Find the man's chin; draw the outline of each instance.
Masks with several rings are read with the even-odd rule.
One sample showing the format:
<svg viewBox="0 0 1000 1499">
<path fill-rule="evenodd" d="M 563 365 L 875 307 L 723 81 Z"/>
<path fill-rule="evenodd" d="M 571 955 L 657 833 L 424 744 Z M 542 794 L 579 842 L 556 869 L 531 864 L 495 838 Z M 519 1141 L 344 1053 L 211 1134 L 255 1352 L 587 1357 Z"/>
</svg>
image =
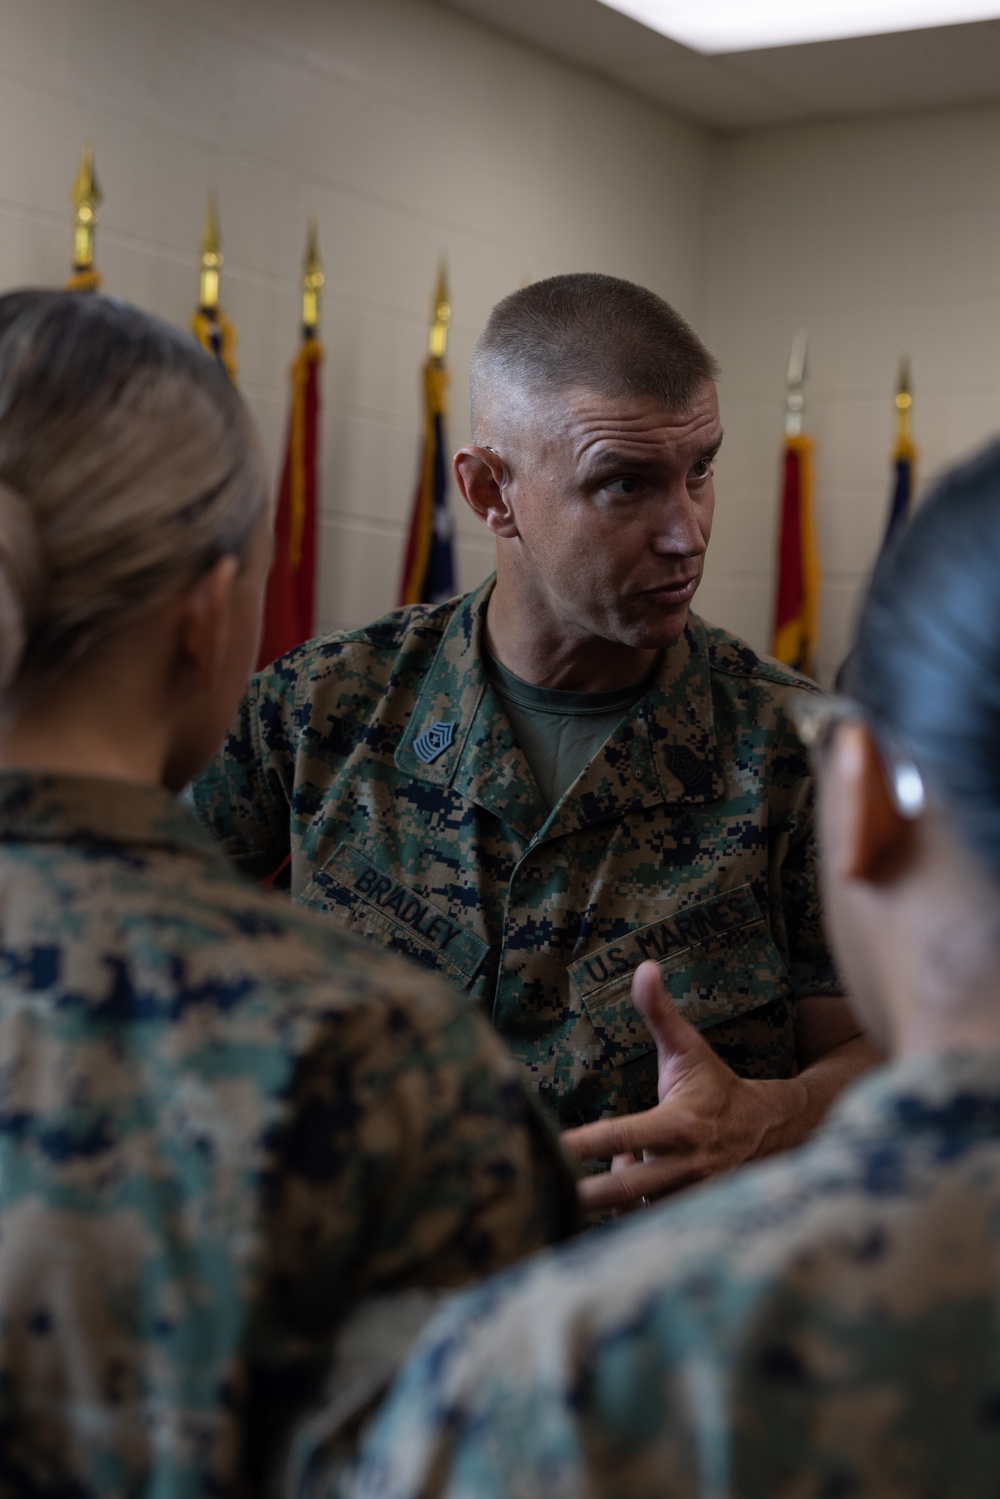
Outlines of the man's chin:
<svg viewBox="0 0 1000 1499">
<path fill-rule="evenodd" d="M 640 650 L 663 650 L 670 646 L 683 635 L 688 622 L 690 607 L 687 603 L 674 609 L 660 613 L 658 619 L 645 621 L 634 633 L 630 643 Z"/>
</svg>

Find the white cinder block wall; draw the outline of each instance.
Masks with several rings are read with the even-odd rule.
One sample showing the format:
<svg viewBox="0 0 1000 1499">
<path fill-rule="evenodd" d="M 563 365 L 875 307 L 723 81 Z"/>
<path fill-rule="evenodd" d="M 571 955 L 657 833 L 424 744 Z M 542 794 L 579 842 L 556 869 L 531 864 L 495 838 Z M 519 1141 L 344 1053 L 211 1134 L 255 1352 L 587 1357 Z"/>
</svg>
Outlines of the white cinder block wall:
<svg viewBox="0 0 1000 1499">
<path fill-rule="evenodd" d="M 807 425 L 817 439 L 817 510 L 824 588 L 821 612 L 820 677 L 829 683 L 846 650 L 858 603 L 881 539 L 888 506 L 895 384 L 899 355 L 912 356 L 915 435 L 921 454 L 917 484 L 922 491 L 942 469 L 1000 430 L 1000 108 L 980 109 L 756 132 L 724 140 L 716 157 L 712 263 L 707 338 L 723 365 L 722 401 L 727 437 L 717 470 L 718 508 L 713 546 L 699 608 L 766 649 L 771 620 L 784 376 L 795 327 L 809 328 L 811 373 Z"/>
<path fill-rule="evenodd" d="M 640 280 L 673 301 L 705 335 L 722 362 L 726 446 L 719 464 L 716 532 L 699 608 L 765 650 L 769 642 L 784 371 L 795 326 L 811 331 L 810 425 L 818 440 L 817 502 L 824 569 L 821 670 L 828 679 L 846 647 L 850 621 L 885 521 L 896 358 L 912 354 L 923 481 L 1000 426 L 1000 108 L 713 136 L 582 72 L 541 56 L 426 0 L 40 0 L 0 0 L 0 287 L 64 281 L 71 252 L 70 188 L 82 139 L 93 138 L 105 200 L 97 248 L 107 288 L 184 325 L 197 295 L 197 250 L 208 187 L 218 188 L 225 250 L 224 305 L 240 331 L 241 380 L 258 416 L 275 472 L 284 442 L 287 367 L 295 348 L 306 217 L 317 213 L 326 265 L 321 629 L 358 624 L 393 605 L 415 469 L 420 418 L 418 382 L 437 256 L 448 254 L 454 309 L 452 442 L 467 438 L 466 383 L 469 350 L 493 302 L 525 280 L 569 269 L 599 269 Z M 460 585 L 474 586 L 490 570 L 490 542 L 458 506 Z"/>
<path fill-rule="evenodd" d="M 259 419 L 275 472 L 284 440 L 287 366 L 295 350 L 307 216 L 318 215 L 327 281 L 324 300 L 325 394 L 319 627 L 357 625 L 393 606 L 417 462 L 420 375 L 438 257 L 447 254 L 452 290 L 453 443 L 468 440 L 467 373 L 472 344 L 494 302 L 524 281 L 571 269 L 599 269 L 644 282 L 671 300 L 697 325 L 705 320 L 712 143 L 704 132 L 579 71 L 553 62 L 425 0 L 52 0 L 0 0 L 0 287 L 64 281 L 71 252 L 70 188 L 83 138 L 93 138 L 104 204 L 97 246 L 106 288 L 183 325 L 197 294 L 197 254 L 208 187 L 218 188 L 224 252 L 223 305 L 240 332 L 240 379 Z M 459 584 L 474 587 L 492 568 L 490 538 L 457 506 Z"/>
</svg>

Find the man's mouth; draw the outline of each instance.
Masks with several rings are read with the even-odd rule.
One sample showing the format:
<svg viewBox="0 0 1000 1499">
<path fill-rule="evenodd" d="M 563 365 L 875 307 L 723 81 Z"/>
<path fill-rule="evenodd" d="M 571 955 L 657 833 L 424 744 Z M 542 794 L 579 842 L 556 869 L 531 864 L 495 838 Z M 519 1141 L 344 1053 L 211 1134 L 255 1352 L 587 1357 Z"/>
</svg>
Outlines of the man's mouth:
<svg viewBox="0 0 1000 1499">
<path fill-rule="evenodd" d="M 689 601 L 696 590 L 699 580 L 699 574 L 695 573 L 684 578 L 660 585 L 644 591 L 644 596 L 658 602 L 666 604 L 675 604 Z"/>
</svg>

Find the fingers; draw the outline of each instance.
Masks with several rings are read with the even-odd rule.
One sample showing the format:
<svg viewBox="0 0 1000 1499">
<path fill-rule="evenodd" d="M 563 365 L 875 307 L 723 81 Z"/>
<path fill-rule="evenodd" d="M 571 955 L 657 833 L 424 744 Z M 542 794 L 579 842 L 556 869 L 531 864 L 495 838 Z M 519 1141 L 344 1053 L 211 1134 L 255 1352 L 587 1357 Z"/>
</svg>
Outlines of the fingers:
<svg viewBox="0 0 1000 1499">
<path fill-rule="evenodd" d="M 668 1102 L 642 1113 L 615 1117 L 565 1131 L 561 1137 L 563 1148 L 572 1160 L 577 1162 L 623 1156 L 640 1157 L 644 1151 L 668 1152 L 689 1150 L 698 1140 L 697 1122 L 688 1108 L 672 1108 Z"/>
<path fill-rule="evenodd" d="M 611 1163 L 611 1172 L 615 1173 L 623 1171 L 635 1164 L 637 1159 L 634 1153 L 627 1152 L 622 1154 L 614 1156 Z"/>
<path fill-rule="evenodd" d="M 577 1184 L 580 1202 L 585 1209 L 592 1212 L 614 1210 L 626 1213 L 640 1206 L 643 1198 L 653 1201 L 703 1179 L 709 1173 L 701 1158 L 687 1156 L 655 1158 L 623 1169 L 581 1179 Z"/>
<path fill-rule="evenodd" d="M 641 1131 L 642 1115 L 628 1115 L 600 1121 L 564 1131 L 561 1137 L 562 1147 L 572 1161 L 582 1162 L 590 1159 L 613 1158 L 627 1155 L 632 1156 L 643 1148 L 637 1137 L 637 1125 Z"/>
</svg>

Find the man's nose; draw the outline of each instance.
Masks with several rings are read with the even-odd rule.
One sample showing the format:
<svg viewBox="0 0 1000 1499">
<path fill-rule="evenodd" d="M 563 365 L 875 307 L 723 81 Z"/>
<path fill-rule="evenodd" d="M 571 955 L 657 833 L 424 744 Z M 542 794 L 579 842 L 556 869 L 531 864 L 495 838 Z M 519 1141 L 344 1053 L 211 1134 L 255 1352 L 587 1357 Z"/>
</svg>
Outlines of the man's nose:
<svg viewBox="0 0 1000 1499">
<path fill-rule="evenodd" d="M 701 511 L 684 487 L 680 492 L 674 492 L 665 498 L 656 516 L 656 527 L 652 539 L 652 549 L 659 554 L 670 555 L 701 556 L 708 546 Z"/>
</svg>

